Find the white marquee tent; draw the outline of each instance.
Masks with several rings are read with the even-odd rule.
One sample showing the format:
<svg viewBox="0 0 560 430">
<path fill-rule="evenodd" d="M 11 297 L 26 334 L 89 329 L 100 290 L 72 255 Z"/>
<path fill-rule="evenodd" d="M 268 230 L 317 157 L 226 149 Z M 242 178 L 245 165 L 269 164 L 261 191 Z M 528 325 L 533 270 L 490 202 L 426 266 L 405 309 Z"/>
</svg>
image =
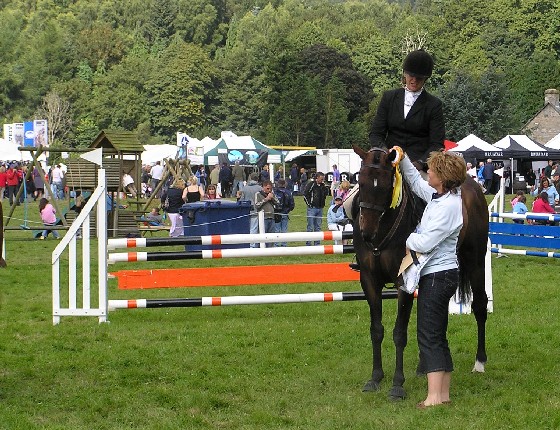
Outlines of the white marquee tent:
<svg viewBox="0 0 560 430">
<path fill-rule="evenodd" d="M 471 134 L 457 142 L 457 146 L 450 149 L 450 152 L 461 153 L 465 159 L 477 159 L 498 158 L 502 158 L 502 150 L 474 135 L 475 134 Z"/>
<path fill-rule="evenodd" d="M 559 149 L 560 151 L 560 132 L 545 144 L 545 147 L 553 149 Z"/>
<path fill-rule="evenodd" d="M 0 139 L 0 161 L 32 161 L 32 157 L 30 152 L 24 151 L 19 151 L 17 144 L 7 142 L 3 139 Z"/>
</svg>

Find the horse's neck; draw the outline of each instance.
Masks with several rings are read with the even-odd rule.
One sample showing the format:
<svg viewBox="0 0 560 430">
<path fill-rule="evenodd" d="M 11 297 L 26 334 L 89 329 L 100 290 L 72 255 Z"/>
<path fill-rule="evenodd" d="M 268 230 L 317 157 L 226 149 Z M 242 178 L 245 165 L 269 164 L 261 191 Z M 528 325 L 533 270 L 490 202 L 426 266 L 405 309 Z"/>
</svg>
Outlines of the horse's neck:
<svg viewBox="0 0 560 430">
<path fill-rule="evenodd" d="M 381 218 L 379 224 L 379 232 L 381 237 L 387 237 L 394 238 L 398 233 L 400 235 L 403 230 L 409 223 L 411 207 L 411 192 L 406 183 L 403 183 L 402 194 L 403 192 L 401 201 L 397 207 L 387 210 Z"/>
</svg>

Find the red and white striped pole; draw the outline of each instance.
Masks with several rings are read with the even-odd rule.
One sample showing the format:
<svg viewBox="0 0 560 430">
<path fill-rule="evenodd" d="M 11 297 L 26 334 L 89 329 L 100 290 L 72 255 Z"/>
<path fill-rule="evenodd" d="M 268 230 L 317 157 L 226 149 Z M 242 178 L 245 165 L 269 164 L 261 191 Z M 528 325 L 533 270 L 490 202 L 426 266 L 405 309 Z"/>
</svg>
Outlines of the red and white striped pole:
<svg viewBox="0 0 560 430">
<path fill-rule="evenodd" d="M 301 232 L 279 233 L 251 234 L 239 234 L 199 236 L 167 238 L 117 238 L 108 240 L 108 249 L 111 250 L 125 248 L 162 246 L 187 245 L 226 245 L 258 242 L 263 243 L 309 241 L 340 241 L 344 239 L 352 239 L 352 232 L 332 231 L 326 231 L 324 232 Z"/>
<path fill-rule="evenodd" d="M 321 245 L 317 246 L 283 247 L 257 248 L 244 248 L 194 251 L 176 252 L 140 252 L 108 253 L 108 264 L 113 264 L 119 262 L 162 261 L 167 260 L 202 259 L 237 258 L 254 257 L 276 257 L 300 255 L 320 255 L 343 254 L 353 253 L 355 248 L 351 245 Z"/>
<path fill-rule="evenodd" d="M 210 297 L 192 298 L 156 299 L 114 300 L 109 300 L 109 310 L 124 309 L 147 308 L 191 307 L 212 306 L 246 305 L 267 304 L 303 303 L 318 302 L 348 301 L 365 300 L 365 296 L 363 292 L 331 292 L 327 293 L 306 293 L 267 295 L 243 296 Z M 398 297 L 398 290 L 384 290 L 382 293 L 382 299 L 394 299 Z M 415 291 L 414 295 L 416 298 L 417 294 Z M 407 294 L 402 291 L 401 294 Z"/>
</svg>

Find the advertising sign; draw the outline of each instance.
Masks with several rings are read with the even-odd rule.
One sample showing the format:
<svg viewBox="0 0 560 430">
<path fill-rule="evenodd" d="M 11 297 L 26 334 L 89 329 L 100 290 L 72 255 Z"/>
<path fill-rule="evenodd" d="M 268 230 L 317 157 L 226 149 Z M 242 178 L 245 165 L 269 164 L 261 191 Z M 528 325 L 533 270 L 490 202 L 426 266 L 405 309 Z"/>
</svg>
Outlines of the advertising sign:
<svg viewBox="0 0 560 430">
<path fill-rule="evenodd" d="M 24 144 L 23 146 L 29 147 L 33 147 L 34 145 L 35 135 L 33 127 L 33 122 L 31 121 L 27 121 L 25 122 L 24 123 Z"/>
<path fill-rule="evenodd" d="M 34 147 L 44 146 L 48 146 L 49 142 L 48 141 L 48 135 L 47 120 L 40 119 L 42 120 L 33 120 L 34 138 Z"/>
<path fill-rule="evenodd" d="M 13 125 L 13 139 L 17 146 L 24 146 L 24 124 L 22 123 L 16 123 L 14 124 Z"/>
</svg>

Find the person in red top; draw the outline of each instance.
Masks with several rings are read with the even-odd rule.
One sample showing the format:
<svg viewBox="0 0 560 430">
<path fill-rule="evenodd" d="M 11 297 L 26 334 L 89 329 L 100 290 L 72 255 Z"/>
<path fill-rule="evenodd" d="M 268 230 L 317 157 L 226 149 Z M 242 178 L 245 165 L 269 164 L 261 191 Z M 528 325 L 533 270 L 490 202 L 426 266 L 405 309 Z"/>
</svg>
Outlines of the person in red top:
<svg viewBox="0 0 560 430">
<path fill-rule="evenodd" d="M 17 188 L 19 184 L 19 179 L 18 174 L 15 168 L 14 164 L 11 164 L 8 169 L 6 173 L 7 177 L 6 176 L 6 181 L 8 193 L 8 197 L 10 205 L 13 205 L 14 200 L 14 196 L 15 196 L 17 192 Z"/>
<path fill-rule="evenodd" d="M 7 184 L 6 185 L 7 179 L 6 167 L 3 165 L 1 166 L 0 167 L 0 201 L 3 200 Z"/>
<path fill-rule="evenodd" d="M 555 212 L 554 208 L 551 207 L 548 200 L 548 195 L 546 192 L 542 192 L 535 200 L 533 203 L 533 206 L 532 211 L 536 213 L 550 213 L 554 214 Z"/>
<path fill-rule="evenodd" d="M 537 213 L 547 213 L 554 214 L 555 212 L 554 208 L 549 204 L 548 195 L 547 191 L 543 191 L 533 202 L 532 212 Z M 554 223 L 543 220 L 536 220 L 533 224 L 554 225 Z"/>
</svg>

